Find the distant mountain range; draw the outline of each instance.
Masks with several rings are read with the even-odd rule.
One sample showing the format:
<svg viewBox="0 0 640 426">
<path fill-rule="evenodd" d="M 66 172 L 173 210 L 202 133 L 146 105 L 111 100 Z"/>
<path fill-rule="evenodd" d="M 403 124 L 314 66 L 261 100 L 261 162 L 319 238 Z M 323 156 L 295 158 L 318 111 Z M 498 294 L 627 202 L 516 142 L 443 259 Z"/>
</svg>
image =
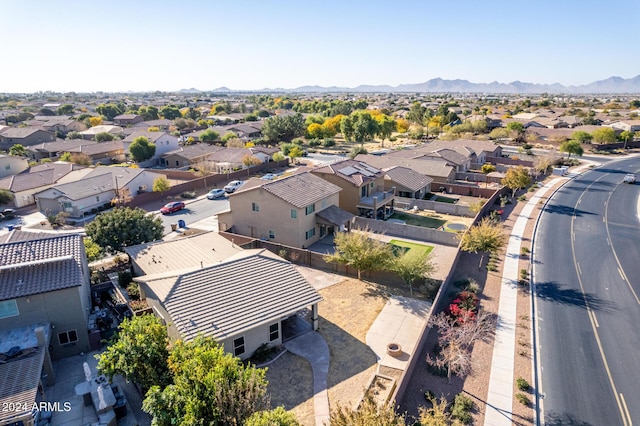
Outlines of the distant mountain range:
<svg viewBox="0 0 640 426">
<path fill-rule="evenodd" d="M 272 89 L 268 88 L 257 90 L 232 90 L 226 87 L 221 87 L 207 92 L 225 93 L 246 92 L 313 93 L 342 93 L 346 92 L 353 93 L 491 93 L 520 94 L 556 93 L 579 94 L 640 94 L 640 75 L 627 79 L 616 76 L 584 85 L 576 86 L 564 86 L 558 83 L 550 84 L 539 84 L 516 81 L 509 83 L 500 83 L 496 81 L 489 83 L 473 83 L 466 80 L 447 80 L 439 78 L 434 78 L 423 83 L 411 84 L 402 84 L 397 86 L 381 85 L 362 85 L 355 87 L 340 87 L 304 86 L 292 89 L 276 88 Z M 192 88 L 179 90 L 182 93 L 198 93 L 203 91 Z"/>
</svg>

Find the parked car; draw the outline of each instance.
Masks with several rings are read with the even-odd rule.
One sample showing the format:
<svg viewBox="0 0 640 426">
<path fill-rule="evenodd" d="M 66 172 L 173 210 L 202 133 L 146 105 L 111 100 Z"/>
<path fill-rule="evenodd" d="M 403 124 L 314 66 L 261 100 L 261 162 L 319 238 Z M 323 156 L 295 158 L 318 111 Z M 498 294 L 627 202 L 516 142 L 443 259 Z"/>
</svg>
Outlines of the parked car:
<svg viewBox="0 0 640 426">
<path fill-rule="evenodd" d="M 272 173 L 268 173 L 261 177 L 262 180 L 273 180 L 277 178 L 277 175 Z"/>
<path fill-rule="evenodd" d="M 223 189 L 215 188 L 217 189 L 213 189 L 207 193 L 207 198 L 211 200 L 219 198 L 224 197 L 226 193 Z"/>
<path fill-rule="evenodd" d="M 629 173 L 627 174 L 626 174 L 623 180 L 624 183 L 628 183 L 633 184 L 636 182 L 636 175 L 633 173 Z"/>
<path fill-rule="evenodd" d="M 160 210 L 160 212 L 164 215 L 170 214 L 183 209 L 185 208 L 185 203 L 183 202 L 170 202 L 163 206 Z"/>
<path fill-rule="evenodd" d="M 232 193 L 236 191 L 239 187 L 243 185 L 244 182 L 239 180 L 236 180 L 229 182 L 229 184 L 224 187 L 224 191 L 227 193 Z"/>
</svg>

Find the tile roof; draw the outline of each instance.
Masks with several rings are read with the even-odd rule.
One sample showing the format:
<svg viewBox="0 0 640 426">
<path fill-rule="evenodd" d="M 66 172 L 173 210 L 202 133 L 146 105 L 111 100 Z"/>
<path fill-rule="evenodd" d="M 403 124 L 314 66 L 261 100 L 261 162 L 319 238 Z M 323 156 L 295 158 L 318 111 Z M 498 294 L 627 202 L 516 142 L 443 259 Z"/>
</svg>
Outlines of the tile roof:
<svg viewBox="0 0 640 426">
<path fill-rule="evenodd" d="M 47 142 L 39 144 L 26 147 L 27 150 L 32 151 L 57 152 L 75 152 L 80 146 L 97 144 L 97 142 L 91 140 L 79 139 L 73 139 L 71 140 L 58 140 L 54 142 Z"/>
<path fill-rule="evenodd" d="M 371 165 L 357 160 L 347 159 L 319 167 L 313 170 L 314 173 L 323 174 L 333 174 L 357 186 L 361 186 L 365 182 L 372 181 L 379 177 L 383 176 L 382 171 Z"/>
<path fill-rule="evenodd" d="M 150 142 L 154 142 L 163 136 L 168 134 L 164 132 L 153 132 L 136 130 L 129 135 L 122 141 L 127 142 L 132 142 L 139 137 L 143 137 L 147 138 Z M 173 135 L 172 138 L 176 138 Z"/>
<path fill-rule="evenodd" d="M 165 241 L 161 241 L 137 245 L 125 248 L 126 252 L 132 259 L 147 275 L 190 268 L 205 267 L 217 264 L 243 250 L 227 239 L 214 232 L 208 232 L 188 237 Z"/>
<path fill-rule="evenodd" d="M 89 177 L 87 176 L 80 180 L 54 186 L 55 189 L 62 194 L 54 196 L 54 198 L 58 198 L 60 196 L 64 196 L 72 200 L 79 200 L 94 195 L 99 195 L 109 191 L 115 190 L 114 178 L 111 173 L 107 172 L 102 174 Z"/>
<path fill-rule="evenodd" d="M 117 187 L 121 188 L 126 185 L 135 178 L 141 174 L 146 172 L 145 169 L 136 168 L 128 167 L 118 167 L 98 166 L 89 173 L 87 174 L 85 178 L 90 178 L 106 174 L 110 174 L 113 181 L 117 180 Z"/>
<path fill-rule="evenodd" d="M 453 167 L 449 165 L 444 161 L 436 159 L 431 159 L 427 157 L 424 159 L 413 159 L 396 157 L 392 157 L 388 155 L 379 156 L 364 154 L 360 154 L 355 158 L 358 160 L 363 161 L 376 167 L 385 168 L 395 166 L 402 166 L 407 167 L 423 175 L 435 177 L 449 177 L 453 171 Z"/>
<path fill-rule="evenodd" d="M 74 151 L 84 153 L 90 156 L 93 155 L 105 154 L 111 152 L 120 150 L 124 151 L 124 146 L 122 140 L 116 140 L 112 141 L 106 141 L 91 145 L 82 145 L 78 150 Z"/>
<path fill-rule="evenodd" d="M 33 127 L 28 127 L 18 128 L 14 127 L 6 129 L 1 134 L 3 138 L 24 138 L 29 136 L 37 132 L 45 132 L 50 135 L 54 134 L 41 128 L 31 126 Z"/>
<path fill-rule="evenodd" d="M 39 233 L 34 233 L 31 237 L 29 232 L 13 230 L 0 246 L 0 300 L 6 300 L 83 285 L 83 276 L 84 248 L 82 236 L 78 234 L 70 234 L 50 236 L 43 236 Z"/>
<path fill-rule="evenodd" d="M 385 172 L 385 180 L 393 181 L 401 186 L 412 190 L 413 191 L 417 191 L 423 188 L 433 182 L 433 179 L 425 175 L 423 175 L 409 168 L 401 166 L 393 166 L 382 170 Z"/>
<path fill-rule="evenodd" d="M 335 225 L 343 225 L 351 220 L 356 216 L 351 213 L 342 209 L 335 205 L 331 205 L 326 208 L 316 213 L 316 218 L 322 219 L 330 224 Z"/>
<path fill-rule="evenodd" d="M 257 326 L 278 320 L 322 300 L 320 295 L 294 267 L 291 263 L 265 250 L 247 250 L 220 264 L 170 277 L 158 277 L 148 276 L 135 279 L 146 283 L 162 303 L 184 340 L 190 340 L 201 334 L 221 340 L 244 332 Z"/>
<path fill-rule="evenodd" d="M 242 162 L 242 158 L 247 155 L 251 155 L 252 153 L 249 149 L 245 148 L 225 148 L 225 149 L 217 151 L 208 156 L 207 160 L 214 162 L 233 162 L 238 163 Z"/>
<path fill-rule="evenodd" d="M 180 149 L 167 152 L 162 155 L 163 158 L 173 155 L 179 155 L 187 159 L 193 159 L 219 151 L 225 149 L 224 147 L 203 143 L 194 144 L 183 146 Z"/>
<path fill-rule="evenodd" d="M 340 187 L 308 172 L 306 172 L 278 179 L 261 185 L 261 188 L 290 204 L 298 208 L 302 208 L 322 200 L 341 191 Z"/>
</svg>

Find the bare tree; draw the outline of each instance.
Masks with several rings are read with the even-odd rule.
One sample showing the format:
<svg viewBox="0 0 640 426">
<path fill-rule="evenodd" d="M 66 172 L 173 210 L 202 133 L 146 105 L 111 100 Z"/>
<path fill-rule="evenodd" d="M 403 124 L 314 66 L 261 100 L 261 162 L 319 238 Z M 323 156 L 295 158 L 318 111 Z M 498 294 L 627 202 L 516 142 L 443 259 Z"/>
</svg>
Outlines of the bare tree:
<svg viewBox="0 0 640 426">
<path fill-rule="evenodd" d="M 450 316 L 443 312 L 431 318 L 429 322 L 430 326 L 438 328 L 438 343 L 442 350 L 434 358 L 427 354 L 427 363 L 438 368 L 446 368 L 449 382 L 451 382 L 451 375 L 462 377 L 470 373 L 472 369 L 471 350 L 476 341 L 487 341 L 492 337 L 495 331 L 496 321 L 495 315 L 481 310 L 474 321 L 465 321 L 461 323 L 455 318 Z"/>
</svg>

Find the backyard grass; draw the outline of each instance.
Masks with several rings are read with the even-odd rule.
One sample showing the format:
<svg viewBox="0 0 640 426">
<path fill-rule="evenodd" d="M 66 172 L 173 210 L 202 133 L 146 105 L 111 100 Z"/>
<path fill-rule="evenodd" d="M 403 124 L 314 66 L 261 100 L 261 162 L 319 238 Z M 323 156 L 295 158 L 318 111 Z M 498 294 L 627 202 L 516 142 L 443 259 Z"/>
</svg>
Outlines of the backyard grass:
<svg viewBox="0 0 640 426">
<path fill-rule="evenodd" d="M 393 239 L 388 242 L 394 246 L 395 246 L 409 250 L 416 250 L 423 254 L 427 255 L 433 250 L 433 246 L 426 245 L 410 242 Z"/>
<path fill-rule="evenodd" d="M 400 212 L 397 211 L 389 218 L 402 220 L 408 225 L 424 227 L 437 229 L 446 223 L 446 220 L 423 216 Z"/>
<path fill-rule="evenodd" d="M 457 202 L 458 200 L 454 198 L 445 197 L 441 196 L 437 196 L 434 201 L 439 202 L 448 203 L 453 204 Z"/>
</svg>

